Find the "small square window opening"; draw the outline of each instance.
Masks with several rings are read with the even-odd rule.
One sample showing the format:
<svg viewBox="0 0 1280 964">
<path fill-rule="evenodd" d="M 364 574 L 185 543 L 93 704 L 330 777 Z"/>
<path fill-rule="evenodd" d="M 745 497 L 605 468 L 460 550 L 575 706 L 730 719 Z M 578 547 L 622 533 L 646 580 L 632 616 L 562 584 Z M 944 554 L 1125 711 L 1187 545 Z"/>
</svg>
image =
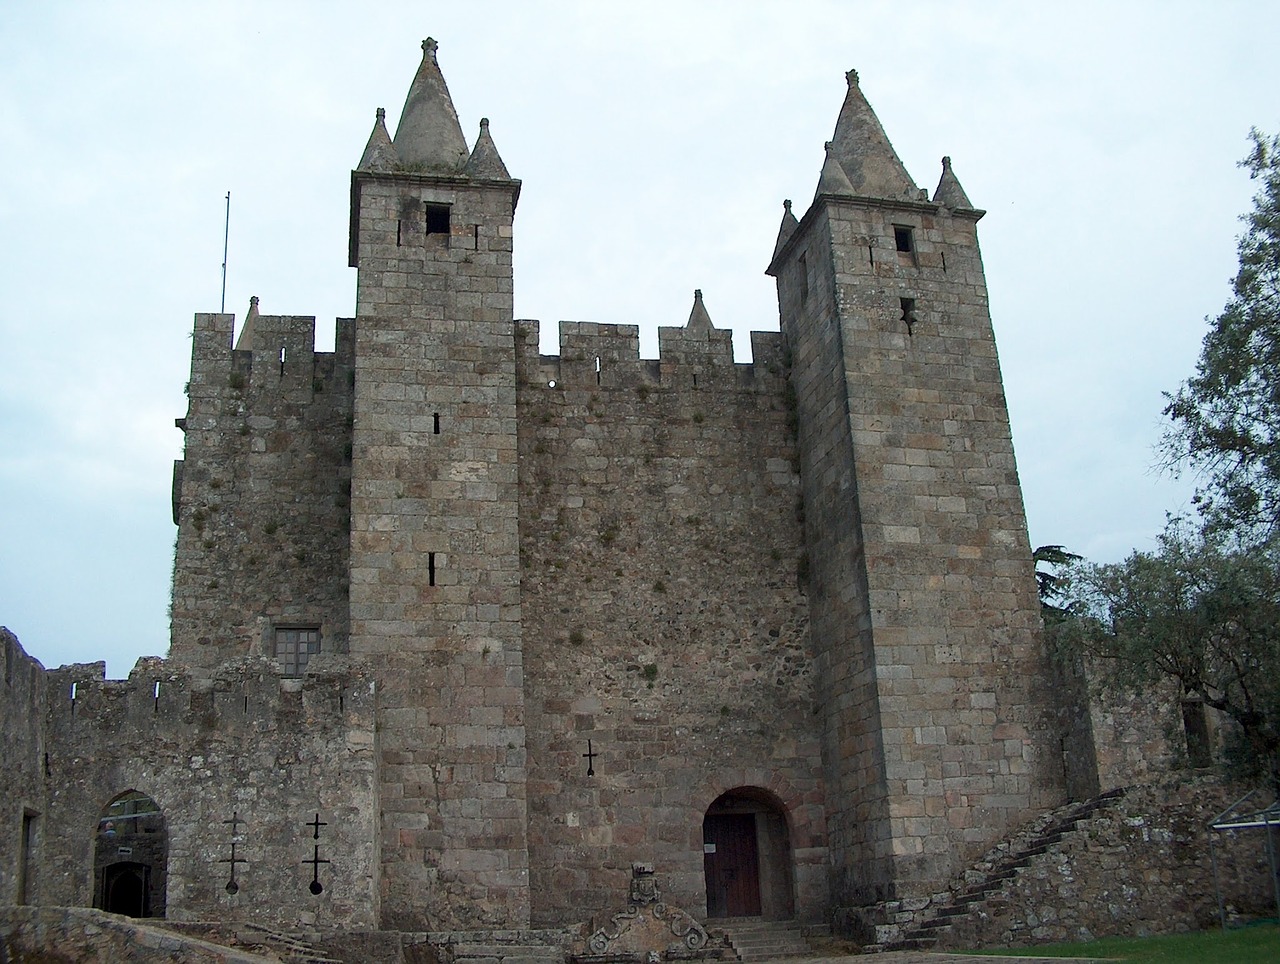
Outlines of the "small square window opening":
<svg viewBox="0 0 1280 964">
<path fill-rule="evenodd" d="M 894 232 L 896 251 L 904 253 L 910 253 L 914 252 L 913 230 L 910 226 L 894 225 Z"/>
<path fill-rule="evenodd" d="M 450 206 L 445 204 L 425 203 L 425 231 L 426 235 L 439 234 L 450 234 Z"/>
<path fill-rule="evenodd" d="M 281 673 L 286 676 L 295 677 L 302 676 L 311 656 L 320 652 L 320 631 L 318 627 L 277 627 L 274 632 L 274 655 L 280 665 Z"/>
</svg>

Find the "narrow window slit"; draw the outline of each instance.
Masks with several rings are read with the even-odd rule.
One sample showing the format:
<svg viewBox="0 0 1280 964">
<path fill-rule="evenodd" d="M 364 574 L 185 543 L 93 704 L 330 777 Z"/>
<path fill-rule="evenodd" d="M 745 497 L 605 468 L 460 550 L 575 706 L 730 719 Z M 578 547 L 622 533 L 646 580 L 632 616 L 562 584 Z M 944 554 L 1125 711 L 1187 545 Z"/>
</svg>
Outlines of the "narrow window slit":
<svg viewBox="0 0 1280 964">
<path fill-rule="evenodd" d="M 872 244 L 868 243 L 867 248 L 869 264 L 874 266 L 875 262 L 874 255 L 874 250 Z"/>
<path fill-rule="evenodd" d="M 474 250 L 479 250 L 480 227 L 478 224 L 474 226 Z"/>
<path fill-rule="evenodd" d="M 158 708 L 161 685 L 160 681 L 154 681 L 153 694 L 153 713 L 158 713 Z"/>
<path fill-rule="evenodd" d="M 248 709 L 248 698 L 247 694 L 243 696 L 243 701 L 242 712 L 247 715 Z"/>
<path fill-rule="evenodd" d="M 345 699 L 344 694 L 340 692 L 339 695 L 339 709 L 340 713 L 343 713 L 345 708 Z"/>
<path fill-rule="evenodd" d="M 441 432 L 440 414 L 437 412 L 433 414 L 433 434 L 439 435 Z"/>
<path fill-rule="evenodd" d="M 595 356 L 595 376 L 597 385 L 601 384 L 601 361 L 600 356 Z"/>
<path fill-rule="evenodd" d="M 428 552 L 428 580 L 429 586 L 436 586 L 436 552 Z"/>
<path fill-rule="evenodd" d="M 940 252 L 941 262 L 941 266 L 944 273 L 947 271 L 946 259 L 945 255 L 945 251 Z"/>
<path fill-rule="evenodd" d="M 396 246 L 398 247 L 402 245 L 402 221 L 398 219 L 397 221 L 396 238 Z"/>
<path fill-rule="evenodd" d="M 286 352 L 285 348 L 281 347 L 279 354 L 279 365 L 280 375 L 283 376 L 285 372 Z"/>
<path fill-rule="evenodd" d="M 694 388 L 696 388 L 698 384 L 698 376 L 696 372 L 692 376 L 692 383 Z"/>
</svg>

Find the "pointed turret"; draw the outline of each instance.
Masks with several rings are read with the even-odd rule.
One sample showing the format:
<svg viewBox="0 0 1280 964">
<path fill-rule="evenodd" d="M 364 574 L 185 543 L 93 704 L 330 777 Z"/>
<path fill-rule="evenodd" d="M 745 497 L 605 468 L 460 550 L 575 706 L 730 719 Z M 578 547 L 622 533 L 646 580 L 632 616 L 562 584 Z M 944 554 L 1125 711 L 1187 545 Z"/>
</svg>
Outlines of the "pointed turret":
<svg viewBox="0 0 1280 964">
<path fill-rule="evenodd" d="M 833 152 L 855 195 L 865 197 L 918 199 L 919 191 L 892 146 L 874 112 L 859 87 L 857 71 L 851 70 L 846 73 L 848 89 L 833 135 Z"/>
<path fill-rule="evenodd" d="M 825 142 L 826 155 L 815 196 L 826 194 L 837 195 L 853 196 L 858 194 L 840 163 L 835 156 L 833 142 Z"/>
<path fill-rule="evenodd" d="M 400 162 L 405 167 L 430 173 L 457 174 L 467 161 L 468 150 L 448 88 L 437 63 L 436 51 L 438 44 L 429 38 L 422 43 L 423 58 L 407 97 L 393 143 Z"/>
<path fill-rule="evenodd" d="M 511 180 L 510 176 L 489 133 L 489 118 L 482 118 L 480 124 L 480 134 L 462 172 L 467 177 L 496 180 Z"/>
<path fill-rule="evenodd" d="M 356 170 L 383 173 L 396 169 L 399 165 L 399 158 L 385 125 L 385 109 L 379 107 L 376 113 L 376 121 Z"/>
<path fill-rule="evenodd" d="M 235 350 L 252 350 L 254 346 L 254 332 L 259 314 L 258 306 L 259 300 L 258 296 L 251 296 L 250 303 L 241 331 L 235 345 Z"/>
<path fill-rule="evenodd" d="M 694 289 L 694 303 L 686 327 L 692 331 L 709 331 L 714 327 L 703 302 L 703 298 L 701 289 Z"/>
<path fill-rule="evenodd" d="M 782 249 L 798 227 L 798 221 L 792 211 L 792 203 L 790 199 L 784 200 L 784 212 L 777 237 L 772 258 L 776 259 Z"/>
<path fill-rule="evenodd" d="M 953 171 L 950 157 L 945 155 L 942 159 L 943 172 L 932 199 L 934 203 L 955 210 L 972 210 L 973 206 Z"/>
</svg>

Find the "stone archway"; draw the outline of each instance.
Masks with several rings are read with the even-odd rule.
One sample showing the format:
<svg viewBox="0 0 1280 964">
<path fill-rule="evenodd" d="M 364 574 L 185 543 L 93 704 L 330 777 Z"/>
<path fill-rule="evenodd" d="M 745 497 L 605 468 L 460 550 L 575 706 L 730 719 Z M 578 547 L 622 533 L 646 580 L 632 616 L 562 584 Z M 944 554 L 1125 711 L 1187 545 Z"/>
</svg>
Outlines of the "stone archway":
<svg viewBox="0 0 1280 964">
<path fill-rule="evenodd" d="M 760 917 L 777 920 L 791 919 L 795 913 L 793 861 L 790 834 L 785 808 L 774 794 L 758 787 L 742 786 L 723 793 L 710 805 L 703 819 L 704 869 L 708 918 Z"/>
<path fill-rule="evenodd" d="M 155 801 L 139 791 L 129 790 L 116 796 L 101 809 L 95 832 L 94 861 L 94 907 L 113 913 L 134 917 L 165 917 L 168 841 L 165 818 Z"/>
</svg>

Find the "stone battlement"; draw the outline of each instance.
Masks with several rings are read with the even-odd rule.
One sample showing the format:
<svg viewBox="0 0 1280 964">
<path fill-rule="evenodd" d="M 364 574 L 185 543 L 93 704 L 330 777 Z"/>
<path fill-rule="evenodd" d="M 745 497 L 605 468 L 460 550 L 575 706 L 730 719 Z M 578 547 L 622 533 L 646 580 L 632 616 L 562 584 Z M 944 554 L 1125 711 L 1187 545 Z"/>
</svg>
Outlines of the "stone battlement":
<svg viewBox="0 0 1280 964">
<path fill-rule="evenodd" d="M 342 670 L 310 672 L 301 677 L 282 677 L 271 660 L 251 657 L 222 664 L 213 677 L 195 677 L 184 668 L 159 657 L 140 659 L 126 680 L 105 679 L 105 663 L 72 664 L 46 672 L 50 720 L 58 727 L 118 730 L 140 737 L 156 728 L 172 734 L 175 726 L 230 732 L 262 733 L 304 718 L 309 728 L 332 727 L 372 728 L 376 694 L 375 682 L 361 672 Z"/>
<path fill-rule="evenodd" d="M 731 330 L 725 329 L 698 330 L 687 327 L 659 327 L 659 358 L 641 358 L 639 344 L 639 326 L 565 321 L 559 322 L 559 354 L 545 355 L 539 352 L 540 321 L 523 319 L 516 321 L 519 378 L 524 382 L 555 388 L 624 388 L 655 387 L 760 391 L 765 384 L 776 390 L 781 381 L 784 350 L 781 332 L 751 332 L 752 362 L 739 363 L 734 360 Z"/>
</svg>

